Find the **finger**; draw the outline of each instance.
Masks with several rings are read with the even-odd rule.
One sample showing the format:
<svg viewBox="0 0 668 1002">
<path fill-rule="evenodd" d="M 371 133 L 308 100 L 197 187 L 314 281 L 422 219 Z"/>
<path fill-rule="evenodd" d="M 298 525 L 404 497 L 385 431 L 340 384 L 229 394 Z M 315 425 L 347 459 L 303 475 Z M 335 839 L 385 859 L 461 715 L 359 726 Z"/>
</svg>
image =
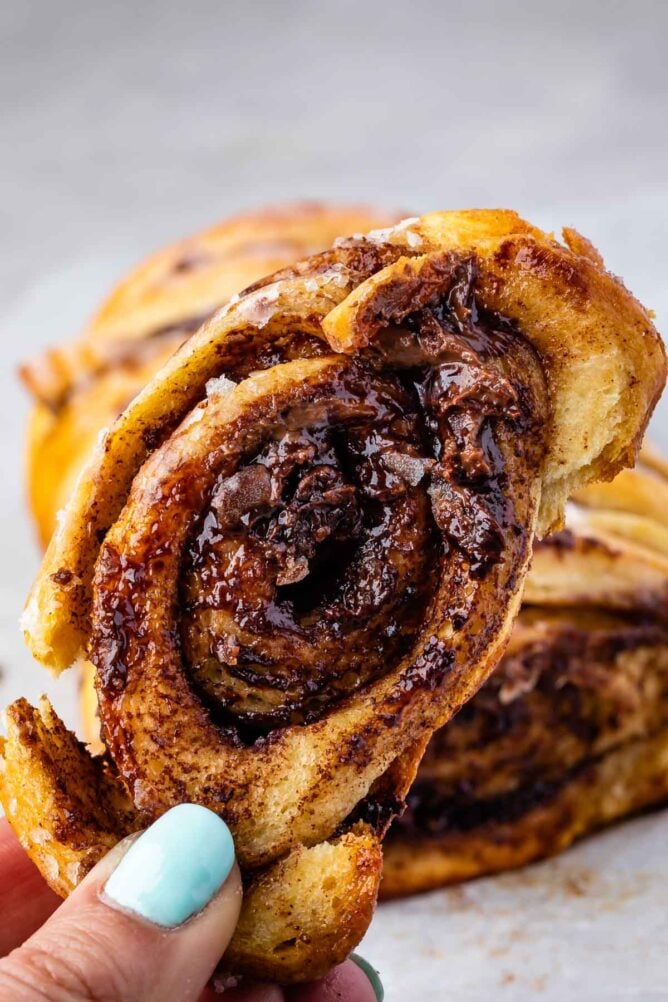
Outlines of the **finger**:
<svg viewBox="0 0 668 1002">
<path fill-rule="evenodd" d="M 137 838 L 125 841 L 104 859 L 37 933 L 0 963 L 0 998 L 11 998 L 17 1002 L 82 1002 L 104 998 L 110 1002 L 162 1002 L 166 998 L 187 1002 L 197 1000 L 233 934 L 241 903 L 241 885 L 231 835 L 223 821 L 205 808 L 189 804 L 174 807 Z"/>
<path fill-rule="evenodd" d="M 382 1002 L 385 994 L 377 972 L 366 960 L 355 953 L 349 960 L 335 968 L 324 978 L 311 984 L 296 986 L 286 991 L 289 1002 Z"/>
<path fill-rule="evenodd" d="M 4 956 L 31 935 L 55 910 L 61 902 L 59 897 L 50 889 L 19 843 L 6 819 L 0 817 L 0 917 L 0 957 Z"/>
<path fill-rule="evenodd" d="M 286 996 L 283 989 L 279 985 L 261 984 L 256 983 L 245 985 L 225 990 L 222 995 L 212 990 L 203 996 L 200 1002 L 220 1002 L 221 998 L 225 1002 L 285 1002 Z"/>
<path fill-rule="evenodd" d="M 377 971 L 363 958 L 355 954 L 348 961 L 332 970 L 326 977 L 315 982 L 285 988 L 269 985 L 243 985 L 224 991 L 225 1002 L 284 1002 L 382 1002 L 385 994 Z M 214 1002 L 216 996 L 211 990 L 199 1002 Z"/>
</svg>

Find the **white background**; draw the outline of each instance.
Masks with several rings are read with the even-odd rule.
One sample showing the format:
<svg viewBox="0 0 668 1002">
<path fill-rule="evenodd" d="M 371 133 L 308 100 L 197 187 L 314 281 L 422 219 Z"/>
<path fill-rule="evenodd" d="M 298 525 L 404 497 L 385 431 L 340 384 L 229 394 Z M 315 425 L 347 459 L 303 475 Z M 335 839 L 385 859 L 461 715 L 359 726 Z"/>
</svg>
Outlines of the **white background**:
<svg viewBox="0 0 668 1002">
<path fill-rule="evenodd" d="M 0 703 L 48 689 L 69 723 L 76 724 L 72 680 L 49 681 L 24 650 L 15 624 L 38 558 L 23 499 L 21 464 L 27 401 L 15 378 L 16 362 L 76 331 L 113 281 L 152 248 L 242 208 L 300 197 L 364 200 L 412 211 L 469 206 L 511 206 L 550 230 L 573 224 L 599 245 L 609 265 L 656 314 L 659 328 L 668 329 L 666 230 L 668 219 L 668 77 L 665 53 L 668 7 L 660 2 L 435 2 L 239 3 L 156 0 L 108 3 L 5 0 L 0 13 L 0 204 L 2 364 L 0 403 L 0 664 Z M 658 813 L 587 843 L 558 860 L 514 875 L 381 908 L 363 950 L 381 969 L 389 1000 L 667 1000 L 668 882 L 664 848 L 668 824 Z M 668 411 L 660 405 L 653 437 L 668 447 Z"/>
</svg>

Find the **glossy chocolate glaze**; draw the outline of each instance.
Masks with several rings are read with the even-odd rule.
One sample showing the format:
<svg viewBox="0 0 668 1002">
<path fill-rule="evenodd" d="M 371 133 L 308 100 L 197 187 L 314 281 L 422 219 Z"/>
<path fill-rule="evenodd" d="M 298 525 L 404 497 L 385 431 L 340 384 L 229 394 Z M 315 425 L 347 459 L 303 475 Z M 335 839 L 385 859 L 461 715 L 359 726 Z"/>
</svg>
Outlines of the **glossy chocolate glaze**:
<svg viewBox="0 0 668 1002">
<path fill-rule="evenodd" d="M 338 404 L 311 408 L 307 428 L 271 427 L 266 447 L 235 474 L 217 480 L 192 536 L 182 576 L 182 638 L 194 679 L 229 714 L 254 723 L 302 723 L 330 701 L 355 690 L 404 653 L 416 635 L 428 596 L 428 569 L 434 534 L 426 491 L 385 465 L 384 457 L 400 454 L 418 462 L 422 459 L 420 418 L 409 395 L 397 381 L 359 368 L 335 389 Z"/>
<path fill-rule="evenodd" d="M 255 727 L 311 721 L 326 707 L 379 675 L 411 647 L 430 597 L 428 570 L 437 538 L 465 552 L 474 575 L 483 575 L 497 561 L 511 515 L 504 493 L 503 464 L 489 422 L 495 414 L 518 420 L 517 392 L 503 372 L 486 360 L 506 355 L 520 336 L 505 319 L 480 312 L 474 298 L 475 270 L 471 260 L 461 266 L 448 260 L 445 272 L 450 283 L 447 297 L 401 317 L 405 366 L 391 376 L 386 369 L 397 360 L 383 348 L 358 367 L 355 386 L 338 387 L 337 394 L 357 398 L 342 410 L 339 423 L 314 413 L 308 429 L 270 428 L 266 448 L 232 476 L 217 481 L 192 537 L 182 579 L 182 639 L 191 674 L 222 722 L 235 718 Z M 448 661 L 447 646 L 435 643 L 431 660 L 437 667 Z"/>
<path fill-rule="evenodd" d="M 453 574 L 484 579 L 500 560 L 502 543 L 509 535 L 526 546 L 526 529 L 516 516 L 495 431 L 498 421 L 519 436 L 536 435 L 535 379 L 542 376 L 537 355 L 510 321 L 483 309 L 476 299 L 476 260 L 440 254 L 424 278 L 381 285 L 359 321 L 370 328 L 369 343 L 320 396 L 268 423 L 261 413 L 245 416 L 263 441 L 231 470 L 213 454 L 201 487 L 186 483 L 162 505 L 184 507 L 193 513 L 178 584 L 178 638 L 186 672 L 211 717 L 226 733 L 250 742 L 281 726 L 308 724 L 386 672 L 413 647 L 433 600 L 435 581 L 428 571 L 443 551 L 461 554 Z M 142 625 L 137 590 L 170 541 L 166 527 L 142 558 L 131 562 L 106 545 L 98 566 L 95 633 L 91 654 L 98 668 L 100 690 L 112 699 L 124 689 L 126 649 L 140 650 Z M 326 342 L 298 330 L 258 347 L 239 337 L 237 357 L 227 341 L 227 375 L 237 379 L 252 370 L 324 350 Z M 433 635 L 396 688 L 386 726 L 418 688 L 434 689 L 455 663 L 450 643 Z M 362 242 L 322 255 L 315 271 L 331 268 L 332 256 L 358 280 L 399 257 L 397 248 Z M 454 630 L 462 629 L 471 613 L 468 602 L 450 611 Z"/>
</svg>

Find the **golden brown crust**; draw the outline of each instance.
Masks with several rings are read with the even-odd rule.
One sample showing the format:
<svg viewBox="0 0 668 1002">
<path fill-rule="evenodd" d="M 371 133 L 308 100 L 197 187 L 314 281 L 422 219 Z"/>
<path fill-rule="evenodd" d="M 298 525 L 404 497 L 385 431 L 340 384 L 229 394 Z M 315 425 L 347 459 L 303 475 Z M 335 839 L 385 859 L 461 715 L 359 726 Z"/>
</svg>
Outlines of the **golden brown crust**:
<svg viewBox="0 0 668 1002">
<path fill-rule="evenodd" d="M 310 848 L 299 846 L 269 870 L 246 883 L 240 920 L 225 957 L 226 968 L 258 978 L 278 979 L 283 983 L 319 977 L 347 956 L 365 933 L 375 908 L 382 865 L 381 849 L 372 830 L 360 823 L 343 836 Z M 111 775 L 108 760 L 91 758 L 72 733 L 64 727 L 45 698 L 37 711 L 21 699 L 7 710 L 7 737 L 0 740 L 0 798 L 17 836 L 54 891 L 65 897 L 120 839 L 140 829 L 146 823 Z"/>
<path fill-rule="evenodd" d="M 520 822 L 497 822 L 463 834 L 458 833 L 439 839 L 385 841 L 381 898 L 393 898 L 430 890 L 466 880 L 517 868 L 563 851 L 579 838 L 668 799 L 668 728 L 658 734 L 623 745 L 583 768 L 579 775 L 572 778 L 547 801 L 525 811 Z"/>
<path fill-rule="evenodd" d="M 7 816 L 22 844 L 54 890 L 63 897 L 69 894 L 101 857 L 123 837 L 138 827 L 135 810 L 110 768 L 109 763 L 100 758 L 92 759 L 72 733 L 66 729 L 47 700 L 43 697 L 37 710 L 22 699 L 9 706 L 5 716 L 7 734 L 0 745 L 2 769 L 0 773 L 0 797 Z"/>
<path fill-rule="evenodd" d="M 668 609 L 668 481 L 660 459 L 649 447 L 644 446 L 637 469 L 623 470 L 611 483 L 593 484 L 577 492 L 568 508 L 566 531 L 549 538 L 535 547 L 531 570 L 525 587 L 524 602 L 533 605 L 579 605 L 583 603 L 622 609 L 645 609 L 656 614 L 665 614 Z"/>
<path fill-rule="evenodd" d="M 295 203 L 240 215 L 162 249 L 134 268 L 109 296 L 77 340 L 48 351 L 21 368 L 22 377 L 35 402 L 29 429 L 27 453 L 29 499 L 42 545 L 47 545 L 56 525 L 56 516 L 70 497 L 78 473 L 93 450 L 99 432 L 109 426 L 177 348 L 199 325 L 228 299 L 261 277 L 328 247 L 339 235 L 390 223 L 399 216 L 361 206 L 338 206 L 315 203 Z"/>
<path fill-rule="evenodd" d="M 311 277 L 286 278 L 235 303 L 193 337 L 131 405 L 107 435 L 69 502 L 69 513 L 53 539 L 28 606 L 25 630 L 35 657 L 57 671 L 70 664 L 86 638 L 92 564 L 97 552 L 97 539 L 117 517 L 133 476 L 147 455 L 146 437 L 171 428 L 202 395 L 207 380 L 218 375 L 235 358 L 235 338 L 241 330 L 246 341 L 258 347 L 281 336 L 297 314 L 307 334 L 319 332 L 319 320 L 341 303 L 343 308 L 330 318 L 327 333 L 339 350 L 354 350 L 357 333 L 344 334 L 354 301 L 344 303 L 359 278 L 359 265 L 376 272 L 382 259 L 405 255 L 441 246 L 466 255 L 475 250 L 482 302 L 516 322 L 538 350 L 548 377 L 552 414 L 547 436 L 549 444 L 541 502 L 541 530 L 559 521 L 564 498 L 582 482 L 611 478 L 622 465 L 632 463 L 645 426 L 665 379 L 665 358 L 661 342 L 646 312 L 613 277 L 534 230 L 513 213 L 482 211 L 437 213 L 333 251 L 313 261 Z M 64 565 L 73 576 L 64 587 L 52 578 Z M 82 511 L 89 515 L 85 533 L 79 528 Z M 371 292 L 378 279 L 363 288 Z"/>
<path fill-rule="evenodd" d="M 595 485 L 580 492 L 566 531 L 538 545 L 525 591 L 525 604 L 506 655 L 493 677 L 455 721 L 433 737 L 409 799 L 413 808 L 386 840 L 382 895 L 397 896 L 519 866 L 563 850 L 577 838 L 668 797 L 668 634 L 665 627 L 668 569 L 664 547 L 665 508 L 653 502 L 666 492 L 662 463 L 645 449 L 639 470 L 625 472 L 609 485 Z"/>
<path fill-rule="evenodd" d="M 333 965 L 344 961 L 366 932 L 375 908 L 380 880 L 382 857 L 378 840 L 361 824 L 356 831 L 350 832 L 333 841 L 310 847 L 298 846 L 278 864 L 259 877 L 245 891 L 241 917 L 224 961 L 230 971 L 244 970 L 252 977 L 285 983 L 314 979 L 327 973 Z"/>
<path fill-rule="evenodd" d="M 347 241 L 263 284 L 226 306 L 173 357 L 113 426 L 84 472 L 48 552 L 29 606 L 26 629 L 34 654 L 55 669 L 64 668 L 87 640 L 96 669 L 104 743 L 140 816 L 150 820 L 185 798 L 219 811 L 231 827 L 252 906 L 254 886 L 291 903 L 319 869 L 310 862 L 334 851 L 341 880 L 331 922 L 303 913 L 300 937 L 268 923 L 247 933 L 254 952 L 238 956 L 240 966 L 278 979 L 307 977 L 341 957 L 336 920 L 347 945 L 368 920 L 377 874 L 375 848 L 406 793 L 427 737 L 466 702 L 491 672 L 505 646 L 517 610 L 536 524 L 559 520 L 565 488 L 611 472 L 632 453 L 664 375 L 663 349 L 641 310 L 609 276 L 508 213 L 440 213 Z M 568 411 L 588 373 L 584 420 L 596 427 L 595 442 L 575 430 Z M 600 394 L 591 390 L 592 364 L 601 370 Z M 348 912 L 343 905 L 358 893 L 365 907 Z M 617 301 L 613 327 L 606 312 L 608 298 Z"/>
</svg>

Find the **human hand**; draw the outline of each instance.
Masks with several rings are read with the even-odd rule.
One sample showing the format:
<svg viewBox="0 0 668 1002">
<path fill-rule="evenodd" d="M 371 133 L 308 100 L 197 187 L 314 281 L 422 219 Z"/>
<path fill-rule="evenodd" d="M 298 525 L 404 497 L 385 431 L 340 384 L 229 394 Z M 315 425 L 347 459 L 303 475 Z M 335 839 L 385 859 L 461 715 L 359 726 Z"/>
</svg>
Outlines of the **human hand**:
<svg viewBox="0 0 668 1002">
<path fill-rule="evenodd" d="M 181 805 L 168 812 L 142 835 L 125 840 L 107 855 L 64 903 L 51 891 L 22 849 L 5 819 L 0 819 L 0 995 L 0 1002 L 136 1002 L 210 1002 L 217 996 L 207 984 L 234 931 L 241 904 L 241 884 L 230 831 L 214 813 L 193 805 Z M 242 984 L 224 991 L 224 999 L 234 1002 L 374 1002 L 384 996 L 379 980 L 366 962 L 356 958 L 343 963 L 320 981 L 288 988 L 264 984 Z"/>
</svg>

